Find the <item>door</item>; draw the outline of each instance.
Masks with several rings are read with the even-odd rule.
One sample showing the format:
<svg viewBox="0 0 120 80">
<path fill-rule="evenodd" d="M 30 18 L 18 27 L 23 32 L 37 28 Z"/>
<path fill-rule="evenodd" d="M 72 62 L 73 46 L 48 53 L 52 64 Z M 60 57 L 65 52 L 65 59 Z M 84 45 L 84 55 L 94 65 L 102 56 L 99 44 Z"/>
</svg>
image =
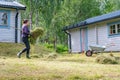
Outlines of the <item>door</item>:
<svg viewBox="0 0 120 80">
<path fill-rule="evenodd" d="M 87 51 L 88 49 L 88 35 L 87 28 L 81 28 L 80 31 L 80 35 L 81 43 L 80 41 L 81 45 L 81 52 Z"/>
<path fill-rule="evenodd" d="M 80 42 L 80 30 L 75 30 L 71 32 L 70 31 L 71 37 L 71 44 L 72 52 L 76 52 L 74 53 L 78 52 L 81 52 L 81 48 L 79 47 L 81 47 Z"/>
</svg>

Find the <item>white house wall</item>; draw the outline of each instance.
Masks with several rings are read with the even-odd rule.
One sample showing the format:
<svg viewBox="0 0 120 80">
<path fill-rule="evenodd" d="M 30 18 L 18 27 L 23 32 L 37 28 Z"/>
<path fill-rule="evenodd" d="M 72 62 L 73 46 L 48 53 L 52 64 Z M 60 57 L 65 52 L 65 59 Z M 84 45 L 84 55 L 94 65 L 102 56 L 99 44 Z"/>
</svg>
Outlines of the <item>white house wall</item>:
<svg viewBox="0 0 120 80">
<path fill-rule="evenodd" d="M 72 52 L 80 52 L 81 51 L 80 48 L 81 50 L 80 43 L 80 30 L 79 29 L 77 30 L 73 30 L 70 32 L 71 36 L 71 42 Z"/>
<path fill-rule="evenodd" d="M 103 22 L 96 24 L 89 25 L 87 26 L 88 28 L 88 49 L 90 49 L 89 46 L 92 45 L 97 45 L 106 46 L 105 52 L 106 51 L 120 51 L 120 36 L 117 36 L 109 37 L 108 32 L 108 28 L 109 26 L 107 25 L 108 23 L 120 21 L 120 19 L 113 19 L 115 20 L 111 20 Z M 72 52 L 79 52 L 83 51 L 81 49 L 81 41 L 80 37 L 81 39 L 80 33 L 80 29 L 73 29 L 69 31 L 71 35 L 71 42 Z"/>
<path fill-rule="evenodd" d="M 18 33 L 18 43 L 22 42 L 21 41 L 21 11 L 19 11 L 18 20 L 18 30 L 19 28 Z"/>
<path fill-rule="evenodd" d="M 102 45 L 106 45 L 109 44 L 108 37 L 108 28 L 106 24 L 102 24 L 104 25 L 98 25 L 98 44 Z"/>
<path fill-rule="evenodd" d="M 89 46 L 95 44 L 96 44 L 96 34 L 95 27 L 94 26 L 90 26 L 89 28 L 88 26 L 88 46 Z M 88 47 L 88 48 L 89 48 L 90 47 Z"/>
<path fill-rule="evenodd" d="M 108 27 L 107 23 L 108 23 L 110 22 L 106 22 L 102 23 L 94 25 L 90 25 L 88 28 L 88 45 L 94 45 L 92 44 L 96 45 L 97 43 L 96 35 L 97 37 L 96 32 L 96 26 L 98 30 L 97 29 L 98 33 L 98 45 L 105 46 L 107 46 L 105 51 L 120 51 L 120 36 L 116 37 L 109 37 L 108 32 Z"/>
<path fill-rule="evenodd" d="M 15 42 L 15 20 L 16 12 L 17 11 L 14 10 L 10 11 L 10 27 L 8 28 L 0 28 L 0 42 Z M 20 16 L 21 16 L 19 13 L 18 20 L 18 28 L 20 29 L 21 22 L 20 24 L 21 19 Z M 20 42 L 20 30 L 18 30 L 18 42 Z"/>
<path fill-rule="evenodd" d="M 20 15 L 21 11 L 19 11 L 18 20 L 18 28 L 17 33 L 18 31 L 17 40 L 19 44 L 21 41 L 21 35 L 20 37 L 21 33 L 21 13 Z M 14 38 L 14 43 L 15 41 L 15 21 L 16 11 L 15 10 L 10 13 L 12 13 L 11 18 L 12 16 L 11 23 L 12 23 L 11 26 L 12 24 L 11 29 L 14 29 L 14 33 L 13 31 L 14 35 L 13 34 Z"/>
<path fill-rule="evenodd" d="M 15 29 L 11 27 L 14 27 L 15 25 L 15 13 L 12 11 L 10 11 L 10 27 L 8 28 L 0 28 L 0 42 L 15 42 L 15 35 L 14 37 L 15 33 Z"/>
</svg>

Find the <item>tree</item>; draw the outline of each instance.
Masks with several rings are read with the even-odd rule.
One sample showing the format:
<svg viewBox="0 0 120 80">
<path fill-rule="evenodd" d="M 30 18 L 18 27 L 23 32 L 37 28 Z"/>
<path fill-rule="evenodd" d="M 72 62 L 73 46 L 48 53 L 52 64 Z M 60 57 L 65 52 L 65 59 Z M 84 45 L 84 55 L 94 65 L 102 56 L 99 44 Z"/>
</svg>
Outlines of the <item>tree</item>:
<svg viewBox="0 0 120 80">
<path fill-rule="evenodd" d="M 107 13 L 116 9 L 116 10 L 118 9 L 118 5 L 120 6 L 119 4 L 115 6 L 112 5 L 116 3 L 115 2 L 114 0 L 21 0 L 21 2 L 27 6 L 27 9 L 25 13 L 23 13 L 24 18 L 28 18 L 31 11 L 32 17 L 33 18 L 31 18 L 33 26 L 37 26 L 35 27 L 41 26 L 45 28 L 46 30 L 46 35 L 42 38 L 45 40 L 46 38 L 49 43 L 53 43 L 53 41 L 55 46 L 57 44 L 55 43 L 65 44 L 67 43 L 67 39 L 66 41 L 67 36 L 62 30 L 63 27 L 77 23 L 86 19 L 92 17 L 106 13 Z M 120 0 L 115 0 L 118 1 Z"/>
</svg>

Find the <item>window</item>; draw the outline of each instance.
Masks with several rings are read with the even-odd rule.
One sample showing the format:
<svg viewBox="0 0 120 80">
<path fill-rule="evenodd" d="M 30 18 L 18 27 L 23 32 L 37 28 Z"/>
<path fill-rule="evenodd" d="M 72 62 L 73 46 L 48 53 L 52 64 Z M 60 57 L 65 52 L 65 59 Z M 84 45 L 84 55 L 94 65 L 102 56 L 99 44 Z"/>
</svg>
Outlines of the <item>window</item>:
<svg viewBox="0 0 120 80">
<path fill-rule="evenodd" d="M 120 24 L 117 24 L 117 30 L 119 31 L 117 31 L 120 35 Z"/>
<path fill-rule="evenodd" d="M 109 35 L 113 35 L 120 34 L 120 23 L 118 24 L 116 24 L 110 25 L 110 28 Z"/>
<path fill-rule="evenodd" d="M 0 25 L 8 25 L 8 13 L 6 12 L 0 12 Z"/>
<path fill-rule="evenodd" d="M 111 35 L 116 33 L 115 28 L 116 30 L 115 25 L 111 25 L 110 28 L 110 33 Z"/>
<path fill-rule="evenodd" d="M 0 10 L 0 28 L 10 28 L 10 10 Z"/>
</svg>

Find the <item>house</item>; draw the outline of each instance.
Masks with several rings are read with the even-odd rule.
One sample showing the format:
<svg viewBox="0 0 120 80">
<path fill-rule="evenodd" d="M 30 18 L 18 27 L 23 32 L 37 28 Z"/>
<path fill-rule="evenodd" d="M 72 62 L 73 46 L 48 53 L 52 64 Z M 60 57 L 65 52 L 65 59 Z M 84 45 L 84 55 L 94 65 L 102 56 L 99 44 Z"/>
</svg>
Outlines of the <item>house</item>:
<svg viewBox="0 0 120 80">
<path fill-rule="evenodd" d="M 19 43 L 21 39 L 20 38 L 20 33 L 21 31 L 17 29 L 20 29 L 21 23 L 21 12 L 27 8 L 23 5 L 19 3 L 14 1 L 15 2 L 1 1 L 0 2 L 0 42 L 10 42 Z"/>
<path fill-rule="evenodd" d="M 64 29 L 62 30 L 64 30 L 66 34 L 68 34 L 69 51 L 72 52 L 79 52 L 86 51 L 90 49 L 89 46 L 92 45 L 97 45 L 106 46 L 105 52 L 106 51 L 120 51 L 120 10 L 118 11 L 113 12 L 106 14 L 102 15 L 91 18 L 89 18 L 81 22 L 68 26 L 64 27 Z"/>
</svg>

